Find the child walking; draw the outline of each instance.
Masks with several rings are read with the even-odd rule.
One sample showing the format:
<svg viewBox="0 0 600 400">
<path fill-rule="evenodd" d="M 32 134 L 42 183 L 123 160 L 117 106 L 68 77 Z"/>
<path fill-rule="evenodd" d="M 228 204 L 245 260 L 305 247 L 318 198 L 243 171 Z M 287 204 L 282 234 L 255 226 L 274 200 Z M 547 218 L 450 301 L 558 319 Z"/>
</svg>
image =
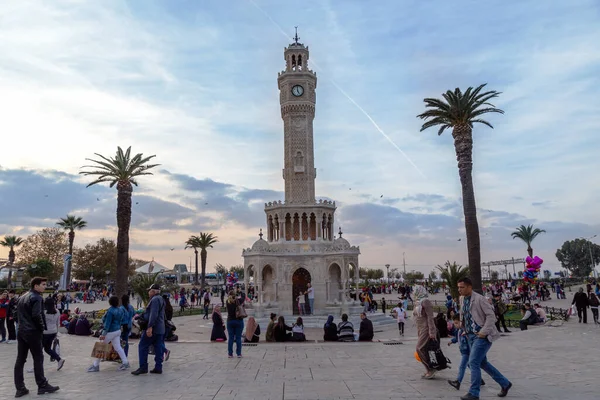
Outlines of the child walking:
<svg viewBox="0 0 600 400">
<path fill-rule="evenodd" d="M 460 390 L 461 383 L 464 377 L 465 371 L 468 366 L 470 351 L 468 340 L 461 323 L 459 314 L 455 314 L 453 317 L 453 321 L 455 329 L 455 335 L 448 344 L 449 345 L 459 343 L 459 350 L 461 354 L 461 360 L 456 380 L 448 380 L 449 384 L 458 390 Z M 481 386 L 486 385 L 482 378 Z"/>
</svg>

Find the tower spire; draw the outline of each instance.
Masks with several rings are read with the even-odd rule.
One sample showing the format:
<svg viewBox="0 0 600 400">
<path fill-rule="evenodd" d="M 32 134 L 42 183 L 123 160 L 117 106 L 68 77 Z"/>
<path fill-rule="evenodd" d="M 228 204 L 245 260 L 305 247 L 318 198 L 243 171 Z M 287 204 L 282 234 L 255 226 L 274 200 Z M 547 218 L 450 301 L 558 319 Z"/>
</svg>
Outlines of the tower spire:
<svg viewBox="0 0 600 400">
<path fill-rule="evenodd" d="M 300 37 L 298 35 L 298 26 L 295 26 L 295 36 L 293 38 L 296 44 L 300 43 L 299 42 Z"/>
</svg>

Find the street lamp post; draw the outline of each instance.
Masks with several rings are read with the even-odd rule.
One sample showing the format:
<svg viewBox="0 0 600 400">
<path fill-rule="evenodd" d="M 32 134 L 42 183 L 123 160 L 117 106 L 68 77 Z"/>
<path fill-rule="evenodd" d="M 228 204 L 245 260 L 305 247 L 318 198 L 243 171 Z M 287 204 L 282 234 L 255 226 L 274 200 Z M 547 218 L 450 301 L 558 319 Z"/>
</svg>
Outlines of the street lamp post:
<svg viewBox="0 0 600 400">
<path fill-rule="evenodd" d="M 389 272 L 390 264 L 385 264 L 385 266 L 387 270 L 387 280 L 388 286 L 390 281 L 389 276 Z"/>
</svg>

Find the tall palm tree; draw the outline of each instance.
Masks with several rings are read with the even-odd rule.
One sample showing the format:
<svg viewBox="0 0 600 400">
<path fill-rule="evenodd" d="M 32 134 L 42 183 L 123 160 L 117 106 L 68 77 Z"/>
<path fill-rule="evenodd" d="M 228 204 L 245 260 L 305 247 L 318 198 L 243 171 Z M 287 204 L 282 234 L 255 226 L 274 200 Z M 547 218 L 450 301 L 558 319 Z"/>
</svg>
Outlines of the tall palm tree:
<svg viewBox="0 0 600 400">
<path fill-rule="evenodd" d="M 87 222 L 80 217 L 77 217 L 73 215 L 67 215 L 67 218 L 61 218 L 56 224 L 64 229 L 69 231 L 68 235 L 69 241 L 69 254 L 71 258 L 67 264 L 67 268 L 65 280 L 67 286 L 71 283 L 71 276 L 73 248 L 74 241 L 75 235 L 75 230 L 81 230 L 87 226 Z"/>
<path fill-rule="evenodd" d="M 15 259 L 15 253 L 14 249 L 19 246 L 25 241 L 21 237 L 13 236 L 5 236 L 3 240 L 0 240 L 0 245 L 4 247 L 9 247 L 8 266 L 9 266 L 8 280 L 7 281 L 9 289 L 12 283 L 12 269 Z"/>
<path fill-rule="evenodd" d="M 534 230 L 533 225 L 526 226 L 522 225 L 515 230 L 517 231 L 512 232 L 511 235 L 513 239 L 518 238 L 527 244 L 527 251 L 530 257 L 533 257 L 533 250 L 531 246 L 532 241 L 541 233 L 546 233 L 546 231 L 541 229 L 535 228 Z"/>
<path fill-rule="evenodd" d="M 446 281 L 449 287 L 451 295 L 454 299 L 458 299 L 459 296 L 457 283 L 460 279 L 469 276 L 469 268 L 461 266 L 456 264 L 456 262 L 450 263 L 450 261 L 446 261 L 444 267 L 438 265 L 436 268 L 441 272 L 440 277 Z"/>
<path fill-rule="evenodd" d="M 116 184 L 118 193 L 116 214 L 118 227 L 117 244 L 116 293 L 119 297 L 127 293 L 127 282 L 129 271 L 129 230 L 131 221 L 133 185 L 137 186 L 137 177 L 145 175 L 153 175 L 149 170 L 160 164 L 148 164 L 148 161 L 155 157 L 155 155 L 144 157 L 141 152 L 131 158 L 131 146 L 125 152 L 118 146 L 115 158 L 109 158 L 96 153 L 100 160 L 88 159 L 94 165 L 86 165 L 81 168 L 92 168 L 89 170 L 81 171 L 80 174 L 97 177 L 87 187 L 100 183 L 109 182 L 112 189 Z"/>
<path fill-rule="evenodd" d="M 199 283 L 198 278 L 198 248 L 200 248 L 200 238 L 197 236 L 193 235 L 188 238 L 188 239 L 185 243 L 185 249 L 193 248 L 194 249 L 195 257 L 195 271 L 194 284 L 196 285 Z"/>
<path fill-rule="evenodd" d="M 210 233 L 205 233 L 201 232 L 199 238 L 199 247 L 201 250 L 200 254 L 201 256 L 201 266 L 202 270 L 201 281 L 201 287 L 205 286 L 206 267 L 207 261 L 207 248 L 213 248 L 212 245 L 218 242 L 217 237 Z"/>
<path fill-rule="evenodd" d="M 452 133 L 458 164 L 458 168 L 462 191 L 469 265 L 474 288 L 477 292 L 482 293 L 481 270 L 480 241 L 476 210 L 476 205 L 472 177 L 472 160 L 473 140 L 472 131 L 474 123 L 481 123 L 493 129 L 493 125 L 479 117 L 487 113 L 505 113 L 487 101 L 499 96 L 500 92 L 494 91 L 481 92 L 486 83 L 474 89 L 470 87 L 463 93 L 459 88 L 442 94 L 444 100 L 429 98 L 424 99 L 427 110 L 416 117 L 427 121 L 421 126 L 421 131 L 434 126 L 441 126 L 438 132 L 439 136 L 448 128 L 452 128 Z"/>
</svg>

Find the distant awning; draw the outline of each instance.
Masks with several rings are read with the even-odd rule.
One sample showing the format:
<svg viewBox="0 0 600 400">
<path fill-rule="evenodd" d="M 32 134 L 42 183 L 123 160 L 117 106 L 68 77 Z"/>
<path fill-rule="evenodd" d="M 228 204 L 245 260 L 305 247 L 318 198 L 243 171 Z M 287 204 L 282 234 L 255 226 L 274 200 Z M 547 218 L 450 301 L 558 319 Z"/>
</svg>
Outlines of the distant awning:
<svg viewBox="0 0 600 400">
<path fill-rule="evenodd" d="M 171 270 L 155 261 L 151 261 L 151 262 L 144 265 L 140 267 L 135 270 L 136 273 L 143 273 L 147 274 L 161 272 L 171 272 Z"/>
</svg>

